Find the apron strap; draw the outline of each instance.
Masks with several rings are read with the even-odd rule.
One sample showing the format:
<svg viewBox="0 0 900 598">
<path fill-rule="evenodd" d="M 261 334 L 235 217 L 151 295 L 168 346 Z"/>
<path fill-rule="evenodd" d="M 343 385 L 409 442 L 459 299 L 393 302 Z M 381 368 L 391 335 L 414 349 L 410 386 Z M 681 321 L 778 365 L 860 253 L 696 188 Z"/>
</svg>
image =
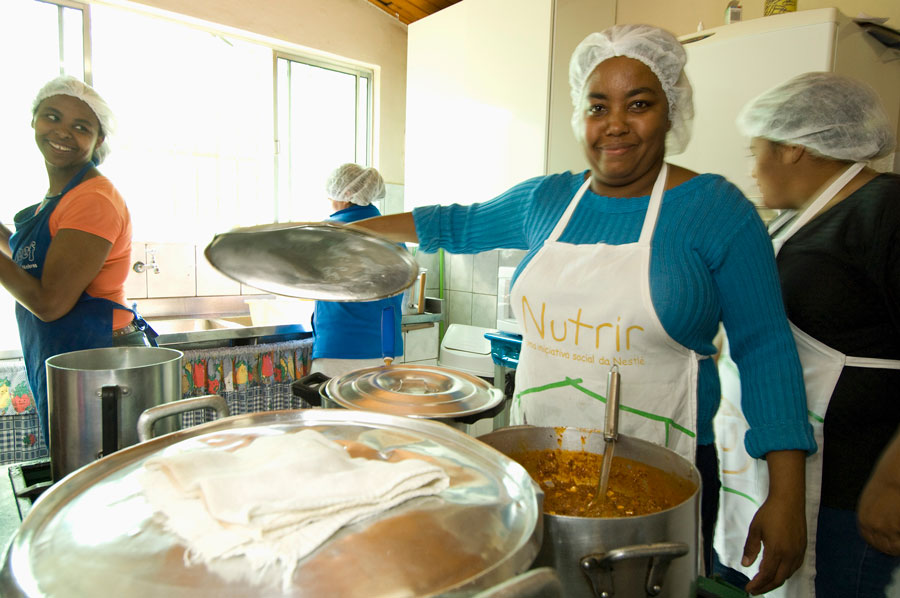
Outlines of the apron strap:
<svg viewBox="0 0 900 598">
<path fill-rule="evenodd" d="M 589 187 L 591 182 L 591 176 L 590 173 L 585 181 L 578 190 L 562 215 L 546 240 L 556 242 L 567 225 L 570 219 L 572 214 Z"/>
<path fill-rule="evenodd" d="M 844 362 L 845 366 L 882 369 L 900 370 L 900 360 L 896 360 L 873 358 L 846 356 Z"/>
<path fill-rule="evenodd" d="M 664 161 L 653 187 L 638 244 L 644 246 L 649 246 L 658 217 L 666 182 L 668 169 L 668 164 Z M 578 190 L 548 237 L 546 241 L 554 242 L 558 240 L 568 223 L 577 206 L 590 186 L 591 176 L 590 174 Z"/>
<path fill-rule="evenodd" d="M 776 254 L 788 239 L 807 223 L 820 213 L 827 203 L 833 199 L 837 193 L 847 185 L 866 165 L 862 162 L 856 162 L 849 167 L 835 180 L 798 216 L 791 221 L 789 226 L 777 232 L 773 238 Z"/>
<path fill-rule="evenodd" d="M 642 246 L 649 246 L 651 242 L 660 210 L 668 172 L 668 165 L 664 161 L 653 187 L 638 244 Z"/>
</svg>

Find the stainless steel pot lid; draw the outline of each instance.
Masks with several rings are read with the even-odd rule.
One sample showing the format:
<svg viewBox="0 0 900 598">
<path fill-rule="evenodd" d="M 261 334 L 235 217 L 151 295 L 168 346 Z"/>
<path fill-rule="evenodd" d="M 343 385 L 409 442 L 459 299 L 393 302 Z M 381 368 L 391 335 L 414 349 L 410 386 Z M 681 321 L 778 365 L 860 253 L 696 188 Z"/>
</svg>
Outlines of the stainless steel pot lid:
<svg viewBox="0 0 900 598">
<path fill-rule="evenodd" d="M 404 416 L 434 419 L 445 419 L 460 418 L 490 410 L 504 400 L 503 392 L 491 386 L 482 379 L 463 372 L 435 366 L 404 364 L 358 370 L 327 381 L 325 391 L 330 399 L 345 408 Z"/>
<path fill-rule="evenodd" d="M 438 422 L 342 409 L 318 409 L 250 414 L 231 417 L 172 433 L 122 450 L 78 470 L 50 488 L 39 499 L 11 542 L 0 576 L 0 594 L 6 598 L 47 596 L 92 597 L 102 595 L 136 598 L 209 598 L 294 597 L 395 598 L 419 596 L 469 596 L 526 570 L 541 547 L 541 494 L 524 469 L 496 450 L 459 431 Z M 451 477 L 450 486 L 436 496 L 416 498 L 374 517 L 344 528 L 298 564 L 289 589 L 282 591 L 280 580 L 273 585 L 251 584 L 241 578 L 242 559 L 233 557 L 214 570 L 202 565 L 185 565 L 185 545 L 157 521 L 137 482 L 143 463 L 152 456 L 192 451 L 213 445 L 228 450 L 261 435 L 287 434 L 311 427 L 330 438 L 381 458 L 409 454 L 440 464 Z"/>
<path fill-rule="evenodd" d="M 413 256 L 400 245 L 356 229 L 327 223 L 310 223 L 288 226 L 275 224 L 233 230 L 216 236 L 205 250 L 206 259 L 224 275 L 255 288 L 280 295 L 327 301 L 369 301 L 388 297 L 401 293 L 415 281 L 419 267 Z"/>
</svg>

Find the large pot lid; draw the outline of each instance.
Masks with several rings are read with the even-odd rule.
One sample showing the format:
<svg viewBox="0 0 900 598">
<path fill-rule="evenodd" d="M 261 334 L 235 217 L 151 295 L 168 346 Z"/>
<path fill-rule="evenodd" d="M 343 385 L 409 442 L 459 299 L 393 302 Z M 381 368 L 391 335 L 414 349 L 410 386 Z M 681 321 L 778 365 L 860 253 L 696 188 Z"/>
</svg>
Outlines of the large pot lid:
<svg viewBox="0 0 900 598">
<path fill-rule="evenodd" d="M 381 237 L 348 227 L 325 223 L 269 225 L 237 229 L 217 235 L 205 250 L 205 256 L 216 269 L 234 280 L 261 290 L 280 295 L 327 301 L 369 301 L 388 297 L 401 293 L 415 281 L 419 268 L 413 256 L 402 247 Z"/>
<path fill-rule="evenodd" d="M 434 419 L 459 419 L 487 411 L 499 405 L 505 398 L 502 391 L 491 386 L 482 379 L 464 372 L 436 366 L 403 364 L 357 370 L 327 381 L 326 391 L 330 399 L 345 408 L 407 416 Z"/>
<path fill-rule="evenodd" d="M 0 576 L 0 595 L 7 597 L 36 596 L 92 597 L 98 595 L 169 598 L 287 596 L 295 597 L 400 598 L 416 596 L 469 596 L 526 570 L 539 550 L 542 530 L 540 512 L 542 495 L 525 470 L 497 451 L 463 433 L 438 422 L 340 409 L 320 409 L 250 414 L 226 418 L 170 434 L 128 448 L 81 468 L 50 488 L 38 500 L 11 543 Z M 436 496 L 413 499 L 384 513 L 343 529 L 298 564 L 291 587 L 283 591 L 279 583 L 262 587 L 240 579 L 241 558 L 230 559 L 220 572 L 201 565 L 185 566 L 185 547 L 155 519 L 137 481 L 143 462 L 156 455 L 191 451 L 214 444 L 225 449 L 261 435 L 287 434 L 311 427 L 331 439 L 385 455 L 395 451 L 411 452 L 442 466 L 451 478 L 449 487 Z"/>
</svg>

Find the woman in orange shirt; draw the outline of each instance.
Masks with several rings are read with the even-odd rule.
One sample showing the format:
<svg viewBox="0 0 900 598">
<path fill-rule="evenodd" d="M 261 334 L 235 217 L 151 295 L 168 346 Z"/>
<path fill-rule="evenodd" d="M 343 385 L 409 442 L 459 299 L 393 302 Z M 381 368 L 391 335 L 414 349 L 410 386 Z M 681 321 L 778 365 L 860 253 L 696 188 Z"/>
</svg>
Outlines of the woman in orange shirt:
<svg viewBox="0 0 900 598">
<path fill-rule="evenodd" d="M 15 234 L 0 224 L 0 283 L 17 299 L 16 314 L 29 383 L 36 400 L 43 436 L 49 439 L 45 360 L 51 356 L 77 350 L 124 345 L 150 346 L 154 334 L 137 314 L 125 305 L 124 283 L 129 269 L 132 227 L 129 213 L 121 194 L 96 168 L 109 152 L 109 137 L 114 122 L 111 109 L 95 90 L 76 78 L 61 76 L 49 82 L 39 92 L 33 104 L 32 128 L 48 174 L 49 187 L 43 200 L 20 211 L 14 218 Z"/>
</svg>

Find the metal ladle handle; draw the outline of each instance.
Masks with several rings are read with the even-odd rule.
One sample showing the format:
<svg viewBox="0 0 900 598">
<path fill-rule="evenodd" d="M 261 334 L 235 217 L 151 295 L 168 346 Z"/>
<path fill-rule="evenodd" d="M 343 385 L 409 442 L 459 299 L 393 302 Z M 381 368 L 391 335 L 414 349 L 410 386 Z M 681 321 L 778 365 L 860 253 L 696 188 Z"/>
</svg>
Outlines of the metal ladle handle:
<svg viewBox="0 0 900 598">
<path fill-rule="evenodd" d="M 619 392 L 620 376 L 617 365 L 613 365 L 610 369 L 607 378 L 607 395 L 606 412 L 604 428 L 604 439 L 607 441 L 618 439 L 619 398 Z"/>
</svg>

